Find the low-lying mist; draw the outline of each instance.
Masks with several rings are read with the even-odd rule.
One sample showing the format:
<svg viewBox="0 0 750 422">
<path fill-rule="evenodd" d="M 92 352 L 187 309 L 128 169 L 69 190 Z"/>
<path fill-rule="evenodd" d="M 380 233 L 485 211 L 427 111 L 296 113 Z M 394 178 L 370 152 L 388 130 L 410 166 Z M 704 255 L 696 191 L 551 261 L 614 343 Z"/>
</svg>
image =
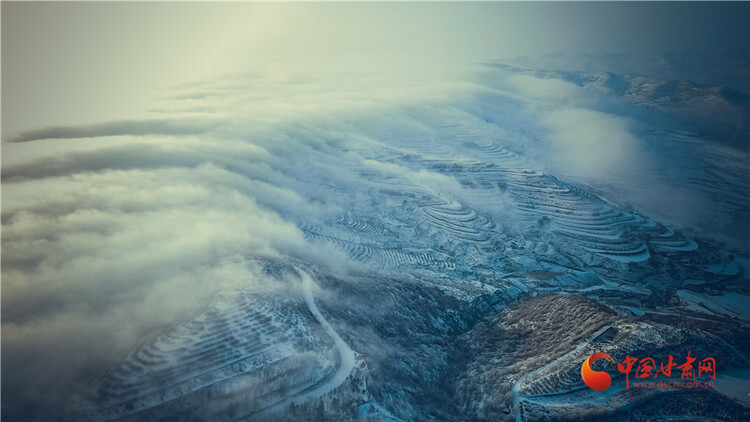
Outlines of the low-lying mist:
<svg viewBox="0 0 750 422">
<path fill-rule="evenodd" d="M 345 212 L 350 204 L 372 201 L 371 193 L 386 187 L 370 175 L 438 196 L 458 198 L 486 210 L 508 230 L 525 231 L 511 205 L 501 197 L 490 201 L 472 196 L 457 180 L 426 165 L 433 158 L 463 162 L 483 160 L 483 153 L 458 141 L 454 127 L 471 124 L 488 142 L 498 143 L 518 157 L 518 165 L 599 189 L 610 202 L 624 204 L 701 235 L 732 239 L 732 227 L 719 225 L 733 217 L 725 214 L 714 226 L 705 226 L 705 204 L 714 199 L 684 181 L 704 171 L 702 152 L 733 154 L 746 161 L 746 152 L 704 142 L 698 150 L 674 150 L 651 133 L 653 122 L 640 120 L 642 110 L 623 100 L 556 79 L 544 79 L 473 65 L 430 74 L 419 71 L 365 72 L 238 73 L 171 88 L 148 112 L 148 117 L 99 122 L 77 126 L 43 127 L 9 136 L 3 146 L 2 230 L 3 394 L 8 407 L 50 409 L 61 406 L 97 373 L 133 347 L 207 300 L 217 290 L 264 281 L 240 262 L 247 256 L 291 257 L 335 273 L 385 270 L 352 261 L 333 245 L 310 244 L 301 229 Z M 420 156 L 423 160 L 401 161 L 402 156 Z"/>
</svg>

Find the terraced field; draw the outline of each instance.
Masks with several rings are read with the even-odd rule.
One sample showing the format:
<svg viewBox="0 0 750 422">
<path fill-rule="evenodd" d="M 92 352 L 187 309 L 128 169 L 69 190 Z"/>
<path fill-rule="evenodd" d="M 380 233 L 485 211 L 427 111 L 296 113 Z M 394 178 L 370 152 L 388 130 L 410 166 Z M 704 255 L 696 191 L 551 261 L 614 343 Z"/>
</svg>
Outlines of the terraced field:
<svg viewBox="0 0 750 422">
<path fill-rule="evenodd" d="M 678 356 L 687 349 L 697 354 L 713 353 L 722 355 L 725 366 L 747 363 L 747 357 L 723 343 L 710 333 L 711 329 L 706 324 L 699 329 L 681 329 L 655 324 L 628 324 L 619 323 L 612 326 L 606 326 L 591 337 L 582 342 L 569 354 L 562 356 L 522 379 L 515 390 L 517 401 L 525 409 L 518 414 L 520 420 L 537 420 L 542 413 L 553 412 L 563 419 L 574 419 L 587 409 L 604 407 L 615 410 L 613 420 L 628 420 L 628 403 L 638 402 L 644 405 L 666 393 L 678 395 L 673 399 L 680 400 L 680 394 L 689 394 L 689 390 L 669 389 L 665 391 L 645 388 L 626 388 L 625 376 L 611 368 L 605 368 L 612 378 L 612 386 L 603 393 L 596 393 L 580 382 L 580 366 L 576 364 L 592 353 L 603 350 L 617 355 L 627 351 L 629 356 L 644 355 L 648 353 L 662 355 L 670 354 Z M 733 402 L 724 411 L 704 410 L 720 419 L 722 414 L 747 415 L 750 411 L 747 407 Z M 710 388 L 694 400 L 716 400 Z M 673 408 L 664 412 L 676 419 L 681 414 L 679 409 Z M 602 335 L 610 331 L 612 335 L 601 339 Z M 729 321 L 715 321 L 717 325 L 725 324 Z"/>
<path fill-rule="evenodd" d="M 108 170 L 88 153 L 73 153 L 58 160 L 52 176 L 42 173 L 46 160 L 9 168 L 14 184 L 70 183 L 71 200 L 56 207 L 71 214 L 33 214 L 39 205 L 30 188 L 11 192 L 28 203 L 7 213 L 7 221 L 55 218 L 76 223 L 76 202 L 90 193 L 75 184 L 79 175 L 65 165 L 78 162 L 96 194 L 86 212 L 99 218 L 110 205 L 120 214 L 165 212 L 163 227 L 179 217 L 188 230 L 170 234 L 177 242 L 199 249 L 175 265 L 203 284 L 230 275 L 200 307 L 122 348 L 131 349 L 103 367 L 75 399 L 70 419 L 98 421 L 453 420 L 503 421 L 577 418 L 576 405 L 593 412 L 590 420 L 610 413 L 614 420 L 628 420 L 623 404 L 652 405 L 657 398 L 613 388 L 604 396 L 592 395 L 580 380 L 580 361 L 595 350 L 619 355 L 640 352 L 638 341 L 664 353 L 682 353 L 684 349 L 724 353 L 728 369 L 745 370 L 750 364 L 743 350 L 750 260 L 746 245 L 736 243 L 747 226 L 750 168 L 748 151 L 710 142 L 699 134 L 658 127 L 659 119 L 638 121 L 630 135 L 646 144 L 641 160 L 592 178 L 585 166 L 560 166 L 549 122 L 540 116 L 555 110 L 555 104 L 494 87 L 498 80 L 477 78 L 477 86 L 458 99 L 447 96 L 439 104 L 368 104 L 366 113 L 344 110 L 334 117 L 312 113 L 278 121 L 255 116 L 263 107 L 235 110 L 190 136 L 158 133 L 136 145 L 128 163 Z M 134 177 L 146 186 L 135 198 L 113 196 L 107 172 L 117 172 L 113 180 Z M 185 156 L 165 164 L 151 160 L 149 153 L 167 155 L 176 151 Z M 237 272 L 219 265 L 237 257 L 249 266 Z M 239 81 L 240 104 L 258 88 Z M 724 394 L 733 414 L 744 415 L 744 407 Z M 177 96 L 175 110 L 195 106 L 194 101 Z M 32 266 L 25 255 L 15 266 L 19 275 Z M 115 229 L 98 222 L 85 236 Z M 57 237 L 39 229 L 39 245 Z M 174 247 L 154 241 L 153 255 Z M 128 238 L 140 239 L 147 232 L 139 227 Z M 234 108 L 229 92 L 216 94 Z M 171 213 L 182 200 L 187 211 Z M 208 277 L 201 269 L 222 269 Z M 174 177 L 171 185 L 161 186 L 164 177 Z M 115 269 L 126 265 L 112 257 Z"/>
<path fill-rule="evenodd" d="M 624 284 L 638 283 L 645 275 L 636 280 L 623 273 L 631 263 L 647 269 L 656 261 L 670 260 L 678 256 L 695 256 L 700 243 L 672 226 L 593 194 L 587 183 L 576 183 L 565 179 L 577 180 L 575 174 L 562 172 L 559 177 L 534 168 L 545 166 L 523 154 L 523 140 L 531 139 L 530 132 L 512 133 L 490 121 L 460 110 L 456 113 L 423 114 L 414 112 L 409 115 L 419 123 L 414 132 L 392 132 L 385 128 L 367 128 L 357 150 L 366 163 L 345 160 L 340 166 L 367 179 L 365 185 L 349 185 L 344 181 L 327 185 L 336 192 L 347 210 L 316 221 L 300 221 L 299 225 L 310 242 L 331 245 L 341 250 L 352 260 L 372 265 L 380 271 L 404 270 L 425 271 L 435 280 L 452 279 L 455 288 L 473 290 L 472 277 L 488 277 L 487 284 L 499 288 L 502 284 L 493 279 L 510 276 L 519 270 L 556 273 L 552 282 L 574 286 L 586 279 L 585 285 L 590 291 L 615 290 Z M 663 168 L 653 165 L 651 178 L 673 184 L 672 174 L 691 174 L 707 182 L 690 184 L 692 189 L 711 184 L 722 187 L 713 198 L 721 209 L 714 211 L 724 215 L 739 213 L 745 189 L 735 176 L 744 172 L 725 171 L 727 179 L 716 171 L 694 171 L 687 168 Z M 665 133 L 666 140 L 653 147 L 684 155 L 679 163 L 691 163 L 703 155 L 706 145 L 691 138 L 682 140 L 679 148 L 672 144 L 680 136 Z M 624 189 L 648 189 L 644 185 L 630 184 L 615 174 L 605 182 Z M 534 279 L 513 279 L 526 292 L 541 286 Z M 301 173 L 289 172 L 289 176 L 305 181 L 312 171 L 308 168 Z M 427 183 L 415 182 L 414 173 L 431 180 Z M 534 136 L 541 136 L 545 130 L 537 128 Z M 641 177 L 633 179 L 636 184 L 645 179 Z M 535 233 L 535 239 L 523 233 Z"/>
<path fill-rule="evenodd" d="M 198 407 L 203 407 L 204 416 L 224 419 L 251 415 L 252 419 L 270 417 L 266 412 L 289 403 L 296 397 L 307 397 L 334 377 L 341 365 L 342 357 L 330 335 L 320 325 L 322 316 L 315 306 L 311 295 L 303 299 L 304 282 L 295 281 L 296 276 L 292 270 L 281 267 L 283 279 L 275 278 L 276 283 L 286 283 L 277 294 L 271 294 L 265 289 L 244 288 L 234 291 L 223 291 L 193 315 L 156 336 L 152 341 L 137 348 L 122 361 L 99 377 L 93 390 L 81 399 L 84 403 L 81 417 L 90 420 L 137 420 L 195 415 Z M 190 400 L 219 394 L 221 404 L 214 407 Z M 351 366 L 342 371 L 349 376 Z M 353 362 L 353 355 L 345 357 Z M 303 273 L 303 280 L 310 277 Z"/>
<path fill-rule="evenodd" d="M 460 300 L 487 303 L 496 309 L 535 293 L 568 292 L 607 301 L 625 313 L 641 313 L 642 302 L 653 295 L 648 277 L 660 274 L 660 264 L 683 257 L 694 271 L 706 271 L 707 259 L 699 256 L 700 243 L 678 230 L 592 194 L 584 187 L 530 167 L 535 162 L 501 145 L 502 131 L 477 123 L 437 126 L 436 134 L 404 140 L 383 132 L 360 147 L 361 160 L 341 162 L 338 170 L 366 179 L 366 183 L 354 184 L 331 173 L 321 178 L 315 166 L 284 169 L 284 177 L 304 185 L 315 179 L 319 184 L 313 202 L 335 197 L 339 208 L 318 215 L 288 214 L 311 245 L 338 249 L 350 260 L 364 265 L 368 272 L 398 279 L 405 274 Z M 276 282 L 288 287 L 275 294 L 247 289 L 221 293 L 194 315 L 139 347 L 99 379 L 94 390 L 85 398 L 85 417 L 91 420 L 142 420 L 170 414 L 195 414 L 198 397 L 220 396 L 215 408 L 207 408 L 206 416 L 230 420 L 263 420 L 303 405 L 322 388 L 331 400 L 341 392 L 337 386 L 357 371 L 355 366 L 342 368 L 342 356 L 299 294 L 278 276 Z M 592 404 L 589 390 L 581 386 L 579 374 L 568 365 L 580 355 L 572 352 L 556 366 L 554 361 L 514 383 L 515 419 L 526 420 L 543 411 L 567 412 L 570 407 L 559 403 L 562 396 Z M 718 169 L 710 176 L 724 187 L 713 190 L 703 185 L 711 195 L 725 196 L 719 213 L 736 212 L 741 204 L 725 197 L 742 196 L 744 188 L 726 181 Z M 325 143 L 311 151 L 327 167 L 339 144 Z M 381 409 L 380 418 L 391 413 L 375 403 L 365 387 L 357 400 L 369 409 Z M 681 281 L 669 279 L 661 282 L 678 287 Z M 589 351 L 587 341 L 577 346 Z M 730 259 L 719 253 L 711 258 Z"/>
</svg>

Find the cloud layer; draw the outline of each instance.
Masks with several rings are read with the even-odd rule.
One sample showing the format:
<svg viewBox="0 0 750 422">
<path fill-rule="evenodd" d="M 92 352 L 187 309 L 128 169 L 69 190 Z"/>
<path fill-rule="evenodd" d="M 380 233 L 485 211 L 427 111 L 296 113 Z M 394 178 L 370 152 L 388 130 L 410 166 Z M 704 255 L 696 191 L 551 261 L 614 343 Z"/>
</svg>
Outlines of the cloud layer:
<svg viewBox="0 0 750 422">
<path fill-rule="evenodd" d="M 3 321 L 3 393 L 7 401 L 46 409 L 61 405 L 93 375 L 129 349 L 228 286 L 263 282 L 241 262 L 245 256 L 275 256 L 296 259 L 336 272 L 384 270 L 353 262 L 333 244 L 310 244 L 303 229 L 345 215 L 352 206 L 397 207 L 402 205 L 379 201 L 379 190 L 408 185 L 412 191 L 442 199 L 457 198 L 489 213 L 504 227 L 522 232 L 526 229 L 503 196 L 480 197 L 434 165 L 436 159 L 472 164 L 489 158 L 481 142 L 504 145 L 500 152 L 514 161 L 514 166 L 549 172 L 567 181 L 597 187 L 613 194 L 607 200 L 638 206 L 698 231 L 693 222 L 704 215 L 675 213 L 674 203 L 659 201 L 660 191 L 683 197 L 672 187 L 702 163 L 693 151 L 680 149 L 680 165 L 670 162 L 670 148 L 648 145 L 647 125 L 616 100 L 562 81 L 499 73 L 447 72 L 435 77 L 407 71 L 403 73 L 297 74 L 241 74 L 174 88 L 151 112 L 151 117 L 78 126 L 44 128 L 16 135 L 3 145 L 2 237 Z M 649 187 L 652 197 L 641 195 L 644 187 Z"/>
</svg>

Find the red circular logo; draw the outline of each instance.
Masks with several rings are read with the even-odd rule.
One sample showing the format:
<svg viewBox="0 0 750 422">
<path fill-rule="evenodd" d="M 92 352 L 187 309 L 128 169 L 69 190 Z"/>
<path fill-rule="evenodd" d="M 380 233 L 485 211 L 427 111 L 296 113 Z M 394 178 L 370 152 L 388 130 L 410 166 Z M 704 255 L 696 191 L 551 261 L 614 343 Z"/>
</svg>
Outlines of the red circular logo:
<svg viewBox="0 0 750 422">
<path fill-rule="evenodd" d="M 607 372 L 595 371 L 591 368 L 593 362 L 600 358 L 606 358 L 613 363 L 615 363 L 614 359 L 609 355 L 605 353 L 595 353 L 586 358 L 581 369 L 581 375 L 584 382 L 588 387 L 598 391 L 603 391 L 610 387 L 611 383 L 611 377 Z"/>
</svg>

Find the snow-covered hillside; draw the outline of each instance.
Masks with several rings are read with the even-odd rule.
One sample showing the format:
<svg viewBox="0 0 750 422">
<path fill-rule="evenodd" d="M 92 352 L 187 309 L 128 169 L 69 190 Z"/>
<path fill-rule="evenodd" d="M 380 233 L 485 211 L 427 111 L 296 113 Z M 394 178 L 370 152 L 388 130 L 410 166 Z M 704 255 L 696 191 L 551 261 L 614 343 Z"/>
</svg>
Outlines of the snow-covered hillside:
<svg viewBox="0 0 750 422">
<path fill-rule="evenodd" d="M 591 394 L 576 373 L 586 355 L 599 350 L 617 356 L 640 352 L 682 355 L 689 349 L 716 355 L 722 371 L 747 370 L 749 336 L 746 311 L 750 273 L 750 164 L 746 62 L 728 59 L 737 71 L 714 75 L 695 64 L 695 81 L 673 69 L 688 69 L 668 56 L 651 68 L 641 59 L 554 57 L 487 63 L 433 78 L 417 73 L 345 75 L 238 75 L 174 88 L 147 118 L 43 129 L 16 135 L 3 151 L 15 158 L 3 164 L 3 271 L 3 336 L 19 342 L 3 358 L 3 374 L 21 387 L 4 393 L 10 418 L 93 420 L 450 420 L 637 419 L 639 406 L 662 406 L 663 418 L 750 418 L 748 405 L 717 390 L 696 398 L 697 391 L 671 392 L 683 406 L 663 406 L 663 395 L 613 389 L 603 398 Z M 34 382 L 30 381 L 28 338 L 50 331 L 60 343 L 77 338 L 61 358 L 48 358 Z M 34 307 L 56 318 L 44 325 L 28 321 L 25 309 Z M 130 327 L 119 334 L 104 331 L 114 319 Z M 39 382 L 56 388 L 54 396 L 39 398 Z M 104 308 L 101 319 L 86 318 L 94 302 Z M 89 239 L 87 250 L 71 249 L 72 239 Z"/>
</svg>

